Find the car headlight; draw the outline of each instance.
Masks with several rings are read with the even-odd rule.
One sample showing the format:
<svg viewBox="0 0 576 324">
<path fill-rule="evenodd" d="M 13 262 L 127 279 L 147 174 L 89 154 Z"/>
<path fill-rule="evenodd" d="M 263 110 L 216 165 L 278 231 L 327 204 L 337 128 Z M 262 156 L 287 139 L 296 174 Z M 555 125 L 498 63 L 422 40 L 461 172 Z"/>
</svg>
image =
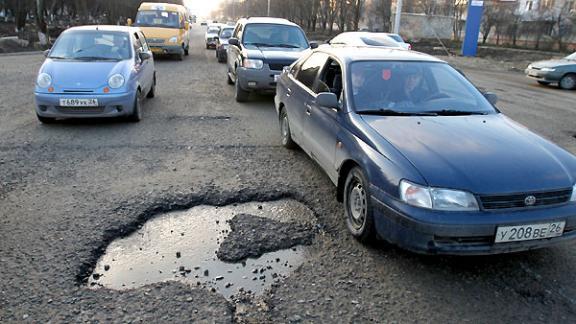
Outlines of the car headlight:
<svg viewBox="0 0 576 324">
<path fill-rule="evenodd" d="M 576 183 L 573 187 L 572 194 L 570 200 L 572 202 L 576 202 Z"/>
<path fill-rule="evenodd" d="M 122 87 L 124 84 L 125 80 L 123 76 L 119 74 L 115 74 L 111 76 L 108 81 L 108 86 L 109 84 L 110 88 L 115 89 Z"/>
<path fill-rule="evenodd" d="M 40 73 L 37 78 L 37 85 L 41 88 L 48 88 L 52 83 L 52 78 L 49 74 L 45 73 Z"/>
<path fill-rule="evenodd" d="M 170 43 L 178 43 L 178 37 L 176 36 L 172 37 L 167 41 Z"/>
<path fill-rule="evenodd" d="M 541 68 L 541 71 L 546 72 L 552 72 L 556 70 L 553 68 Z"/>
<path fill-rule="evenodd" d="M 263 61 L 258 59 L 247 59 L 247 58 L 243 60 L 243 67 L 251 69 L 262 69 L 263 67 Z"/>
<path fill-rule="evenodd" d="M 471 193 L 463 191 L 439 188 L 431 188 L 415 184 L 405 180 L 400 181 L 400 196 L 403 201 L 410 205 L 423 208 L 446 211 L 477 211 L 479 208 L 476 198 Z"/>
</svg>

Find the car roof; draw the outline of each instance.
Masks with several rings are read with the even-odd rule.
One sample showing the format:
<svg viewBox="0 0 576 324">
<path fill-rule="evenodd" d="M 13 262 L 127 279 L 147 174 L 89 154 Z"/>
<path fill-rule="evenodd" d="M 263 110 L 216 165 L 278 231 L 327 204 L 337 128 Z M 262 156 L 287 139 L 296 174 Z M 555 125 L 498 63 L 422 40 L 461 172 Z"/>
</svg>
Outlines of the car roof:
<svg viewBox="0 0 576 324">
<path fill-rule="evenodd" d="M 104 31 L 125 32 L 129 33 L 141 31 L 141 29 L 137 27 L 122 26 L 112 25 L 88 25 L 86 26 L 82 26 L 72 27 L 66 30 L 65 32 L 72 31 Z"/>
<path fill-rule="evenodd" d="M 348 63 L 356 61 L 373 60 L 407 61 L 420 61 L 446 63 L 446 62 L 435 57 L 427 54 L 414 51 L 408 51 L 398 48 L 377 47 L 359 46 L 328 46 L 319 48 L 313 51 L 315 52 L 323 52 L 331 55 L 339 59 L 344 62 Z"/>
<path fill-rule="evenodd" d="M 298 26 L 298 25 L 288 20 L 283 18 L 263 17 L 248 17 L 250 18 L 245 18 L 240 20 L 239 23 L 248 24 L 277 24 L 294 26 Z"/>
<path fill-rule="evenodd" d="M 173 11 L 177 11 L 183 13 L 187 13 L 187 8 L 182 5 L 170 3 L 152 2 L 144 2 L 142 3 L 141 3 L 138 10 L 156 10 L 156 8 L 162 8 L 159 10 Z"/>
</svg>

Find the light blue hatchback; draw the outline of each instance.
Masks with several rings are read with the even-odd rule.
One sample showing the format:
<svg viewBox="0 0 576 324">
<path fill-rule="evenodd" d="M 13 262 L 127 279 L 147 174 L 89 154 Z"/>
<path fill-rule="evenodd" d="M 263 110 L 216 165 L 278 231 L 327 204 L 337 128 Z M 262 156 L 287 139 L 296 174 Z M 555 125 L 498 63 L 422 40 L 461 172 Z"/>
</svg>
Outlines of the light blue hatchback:
<svg viewBox="0 0 576 324">
<path fill-rule="evenodd" d="M 126 117 L 133 121 L 140 121 L 142 117 L 141 102 L 144 96 L 151 98 L 155 96 L 156 75 L 152 53 L 140 28 L 116 26 L 84 26 L 69 29 L 62 33 L 55 43 L 52 49 L 45 52 L 47 58 L 39 72 L 35 86 L 36 112 L 39 120 L 44 123 L 53 122 L 57 119 L 108 117 Z"/>
</svg>

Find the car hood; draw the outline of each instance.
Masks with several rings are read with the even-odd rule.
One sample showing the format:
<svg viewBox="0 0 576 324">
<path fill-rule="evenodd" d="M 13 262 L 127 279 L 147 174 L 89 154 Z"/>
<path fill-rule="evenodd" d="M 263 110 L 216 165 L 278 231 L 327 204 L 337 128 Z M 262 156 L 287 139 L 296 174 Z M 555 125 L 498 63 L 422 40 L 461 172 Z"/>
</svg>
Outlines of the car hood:
<svg viewBox="0 0 576 324">
<path fill-rule="evenodd" d="M 261 59 L 267 62 L 279 62 L 281 61 L 292 62 L 298 59 L 307 49 L 299 48 L 291 48 L 269 47 L 260 47 L 252 45 L 245 46 L 247 53 L 247 57 L 257 59 Z"/>
<path fill-rule="evenodd" d="M 534 67 L 541 68 L 550 68 L 563 66 L 570 65 L 575 65 L 576 67 L 576 61 L 563 59 L 557 59 L 553 60 L 540 61 L 530 64 Z"/>
<path fill-rule="evenodd" d="M 513 193 L 558 189 L 572 187 L 576 173 L 576 158 L 554 144 L 545 140 L 517 123 L 500 114 L 483 116 L 396 117 L 363 116 L 364 121 L 408 159 L 427 182 L 429 186 L 464 190 L 478 194 L 490 194 Z"/>
<path fill-rule="evenodd" d="M 52 75 L 53 84 L 56 89 L 95 89 L 103 87 L 107 85 L 109 77 L 115 74 L 121 74 L 126 78 L 128 77 L 126 71 L 130 67 L 131 60 L 126 60 L 117 62 L 99 61 L 93 61 L 89 62 L 81 61 L 68 61 L 47 59 L 41 71 Z"/>
</svg>

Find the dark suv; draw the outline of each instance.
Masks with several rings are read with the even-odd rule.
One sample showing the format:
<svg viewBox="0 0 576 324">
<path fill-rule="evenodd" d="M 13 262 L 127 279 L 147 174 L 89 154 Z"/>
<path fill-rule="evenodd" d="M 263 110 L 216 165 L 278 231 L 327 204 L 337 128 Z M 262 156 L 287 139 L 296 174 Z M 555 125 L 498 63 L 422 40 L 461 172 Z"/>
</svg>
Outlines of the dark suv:
<svg viewBox="0 0 576 324">
<path fill-rule="evenodd" d="M 257 91 L 275 91 L 277 81 L 284 67 L 292 64 L 306 50 L 317 47 L 317 44 L 309 43 L 303 30 L 297 25 L 287 20 L 278 18 L 260 18 L 255 17 L 238 20 L 232 36 L 228 41 L 229 46 L 227 50 L 228 84 L 235 84 L 236 90 L 235 97 L 238 102 L 244 102 L 248 100 L 250 92 Z"/>
</svg>

